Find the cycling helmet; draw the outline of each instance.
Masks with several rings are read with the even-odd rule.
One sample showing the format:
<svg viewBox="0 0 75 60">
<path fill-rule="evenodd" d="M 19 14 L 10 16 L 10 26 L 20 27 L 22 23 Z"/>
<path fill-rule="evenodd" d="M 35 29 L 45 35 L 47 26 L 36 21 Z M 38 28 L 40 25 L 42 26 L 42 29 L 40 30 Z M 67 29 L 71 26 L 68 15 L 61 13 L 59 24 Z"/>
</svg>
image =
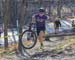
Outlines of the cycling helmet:
<svg viewBox="0 0 75 60">
<path fill-rule="evenodd" d="M 44 8 L 40 8 L 39 11 L 40 12 L 45 12 L 45 9 Z"/>
</svg>

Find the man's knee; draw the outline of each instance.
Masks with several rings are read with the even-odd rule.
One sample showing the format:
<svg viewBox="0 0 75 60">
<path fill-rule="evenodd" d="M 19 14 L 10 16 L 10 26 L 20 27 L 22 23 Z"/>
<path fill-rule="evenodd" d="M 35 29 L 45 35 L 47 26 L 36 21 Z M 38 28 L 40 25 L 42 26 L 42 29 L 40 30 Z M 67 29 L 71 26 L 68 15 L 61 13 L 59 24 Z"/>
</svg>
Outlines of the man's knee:
<svg viewBox="0 0 75 60">
<path fill-rule="evenodd" d="M 44 31 L 40 31 L 39 35 L 44 35 Z"/>
</svg>

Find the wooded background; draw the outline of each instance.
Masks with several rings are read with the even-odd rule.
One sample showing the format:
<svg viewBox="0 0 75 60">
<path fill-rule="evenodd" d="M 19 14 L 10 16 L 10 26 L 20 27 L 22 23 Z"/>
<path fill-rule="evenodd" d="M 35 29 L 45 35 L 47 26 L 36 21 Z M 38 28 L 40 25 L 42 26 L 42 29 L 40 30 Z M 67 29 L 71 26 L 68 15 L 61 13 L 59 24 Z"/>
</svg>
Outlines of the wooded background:
<svg viewBox="0 0 75 60">
<path fill-rule="evenodd" d="M 4 25 L 4 36 L 7 36 L 7 31 L 8 29 L 13 27 L 17 27 L 17 21 L 19 25 L 19 33 L 22 33 L 22 27 L 27 24 L 31 22 L 31 19 L 32 15 L 37 13 L 39 8 L 42 7 L 44 7 L 46 10 L 46 12 L 49 16 L 54 18 L 54 17 L 58 16 L 60 18 L 65 18 L 67 16 L 74 16 L 75 14 L 75 0 L 0 0 L 0 25 Z M 8 40 L 9 39 L 5 38 L 5 46 L 7 49 L 8 45 Z"/>
<path fill-rule="evenodd" d="M 75 15 L 75 0 L 26 0 L 25 4 L 24 2 L 25 9 L 24 13 L 25 12 L 23 20 L 24 20 L 24 24 L 29 23 L 31 20 L 32 15 L 38 12 L 38 10 L 40 7 L 44 7 L 46 9 L 47 13 L 50 17 L 53 17 L 58 15 L 59 17 L 70 16 Z M 3 17 L 5 13 L 4 12 L 5 8 L 4 5 L 6 2 L 4 1 L 8 1 L 8 7 L 7 5 L 8 9 L 8 12 L 6 13 L 10 15 L 8 16 L 9 18 L 9 23 L 8 21 L 9 25 L 8 23 L 9 26 L 12 25 L 16 27 L 16 20 L 19 20 L 20 15 L 21 11 L 20 12 L 21 8 L 22 5 L 21 4 L 22 0 L 0 0 L 0 23 L 3 23 Z"/>
</svg>

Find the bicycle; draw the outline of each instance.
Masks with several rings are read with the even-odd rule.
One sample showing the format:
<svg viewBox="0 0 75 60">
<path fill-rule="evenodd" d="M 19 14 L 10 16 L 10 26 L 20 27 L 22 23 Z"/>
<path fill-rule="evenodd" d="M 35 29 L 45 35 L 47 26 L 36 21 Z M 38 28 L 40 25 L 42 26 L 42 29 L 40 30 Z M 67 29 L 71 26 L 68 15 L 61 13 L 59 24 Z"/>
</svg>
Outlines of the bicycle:
<svg viewBox="0 0 75 60">
<path fill-rule="evenodd" d="M 32 29 L 33 25 L 34 24 L 29 24 L 28 28 L 29 26 L 29 28 L 22 33 L 21 36 L 21 41 L 23 48 L 27 49 L 31 49 L 32 48 L 36 45 L 37 41 L 37 37 L 35 31 L 32 31 L 35 29 Z"/>
</svg>

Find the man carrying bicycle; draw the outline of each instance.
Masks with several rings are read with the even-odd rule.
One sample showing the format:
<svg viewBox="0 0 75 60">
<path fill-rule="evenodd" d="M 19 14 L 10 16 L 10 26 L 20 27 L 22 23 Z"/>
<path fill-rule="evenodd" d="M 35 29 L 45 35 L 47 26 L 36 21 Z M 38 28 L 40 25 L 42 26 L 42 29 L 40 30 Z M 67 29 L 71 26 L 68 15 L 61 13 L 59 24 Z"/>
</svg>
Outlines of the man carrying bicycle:
<svg viewBox="0 0 75 60">
<path fill-rule="evenodd" d="M 33 14 L 32 21 L 33 25 L 35 22 L 36 26 L 37 32 L 39 43 L 40 41 L 40 48 L 43 49 L 44 45 L 43 46 L 43 41 L 45 38 L 44 39 L 45 31 L 45 21 L 48 20 L 49 20 L 49 18 L 45 13 L 45 9 L 44 8 L 40 8 L 39 11 L 39 13 L 38 13 L 34 15 Z"/>
</svg>

